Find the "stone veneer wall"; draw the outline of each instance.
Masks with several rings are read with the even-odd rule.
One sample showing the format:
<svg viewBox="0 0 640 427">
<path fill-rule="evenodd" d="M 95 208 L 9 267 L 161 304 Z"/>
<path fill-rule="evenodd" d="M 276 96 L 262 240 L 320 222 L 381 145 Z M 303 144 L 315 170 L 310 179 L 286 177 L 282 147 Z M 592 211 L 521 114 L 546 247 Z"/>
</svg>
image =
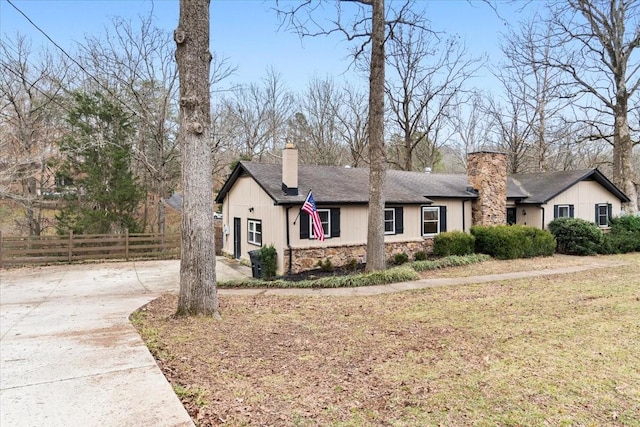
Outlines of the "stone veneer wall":
<svg viewBox="0 0 640 427">
<path fill-rule="evenodd" d="M 354 258 L 359 264 L 364 260 L 366 252 L 366 244 L 354 245 L 335 246 L 312 248 L 293 248 L 292 267 L 291 272 L 295 274 L 300 272 L 317 268 L 317 261 L 329 259 L 334 267 L 339 267 L 345 265 Z M 390 242 L 385 244 L 386 259 L 390 259 L 397 253 L 406 253 L 411 260 L 417 252 L 433 253 L 433 238 L 425 238 L 425 239 L 403 242 Z M 289 264 L 289 249 L 285 250 L 285 264 L 283 268 L 284 273 L 288 272 Z"/>
<path fill-rule="evenodd" d="M 507 159 L 505 153 L 489 152 L 477 152 L 468 154 L 467 169 L 468 179 L 473 188 L 478 191 L 478 198 L 472 201 L 472 225 L 493 225 L 506 224 L 507 180 Z"/>
</svg>

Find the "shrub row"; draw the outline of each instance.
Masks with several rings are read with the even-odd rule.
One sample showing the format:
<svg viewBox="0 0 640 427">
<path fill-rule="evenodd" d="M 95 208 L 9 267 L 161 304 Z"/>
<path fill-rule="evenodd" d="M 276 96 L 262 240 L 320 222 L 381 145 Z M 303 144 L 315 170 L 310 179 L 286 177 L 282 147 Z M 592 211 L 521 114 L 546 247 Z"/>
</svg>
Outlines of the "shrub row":
<svg viewBox="0 0 640 427">
<path fill-rule="evenodd" d="M 540 256 L 550 256 L 554 254 L 556 247 L 556 241 L 550 232 L 533 227 L 521 225 L 499 225 L 497 226 L 475 226 L 471 227 L 471 233 L 475 238 L 475 250 L 476 252 L 490 255 L 498 259 L 505 259 L 528 258 Z"/>
<path fill-rule="evenodd" d="M 596 253 L 607 254 L 626 253 L 640 251 L 640 216 L 626 215 L 610 219 L 610 231 L 604 235 L 601 230 L 595 223 L 576 218 L 559 218 L 552 221 L 549 225 L 549 229 L 556 238 L 557 242 L 557 252 L 572 255 L 595 255 Z"/>
<path fill-rule="evenodd" d="M 439 259 L 434 260 L 414 261 L 408 265 L 413 269 L 419 272 L 439 269 L 451 267 L 462 266 L 478 263 L 490 260 L 491 256 L 484 254 L 470 254 L 472 255 L 460 256 L 454 255 Z"/>
<path fill-rule="evenodd" d="M 221 281 L 216 284 L 220 288 L 325 288 L 356 287 L 380 285 L 415 280 L 420 278 L 417 272 L 448 267 L 467 265 L 490 260 L 490 256 L 479 254 L 464 256 L 453 256 L 431 261 L 415 261 L 403 266 L 374 272 L 342 276 L 330 276 L 313 280 L 289 281 L 283 279 L 269 280 L 259 280 L 253 279 L 226 281 Z"/>
</svg>

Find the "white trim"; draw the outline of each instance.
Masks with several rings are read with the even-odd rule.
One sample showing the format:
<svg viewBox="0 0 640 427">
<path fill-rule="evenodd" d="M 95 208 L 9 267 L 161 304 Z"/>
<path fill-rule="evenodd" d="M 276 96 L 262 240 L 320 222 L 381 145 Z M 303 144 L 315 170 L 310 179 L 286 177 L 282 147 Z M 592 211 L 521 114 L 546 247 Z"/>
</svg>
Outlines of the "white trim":
<svg viewBox="0 0 640 427">
<path fill-rule="evenodd" d="M 327 221 L 325 222 L 321 220 L 321 224 L 323 224 L 323 230 L 325 230 L 325 236 L 324 234 L 325 239 L 327 238 L 331 238 L 331 209 L 316 209 L 320 217 L 322 216 L 322 213 L 326 213 L 327 217 Z M 313 231 L 312 220 L 309 216 L 309 239 L 315 239 L 314 229 Z M 324 228 L 324 224 L 326 224 L 326 229 Z"/>
<path fill-rule="evenodd" d="M 387 235 L 395 235 L 396 233 L 395 223 L 396 219 L 395 214 L 396 216 L 396 209 L 394 208 L 385 208 L 384 211 L 384 216 L 383 220 L 384 224 L 384 234 Z M 389 222 L 386 218 L 386 214 L 389 210 L 392 214 L 392 218 Z M 389 231 L 386 230 L 386 223 L 391 222 L 392 229 Z"/>
<path fill-rule="evenodd" d="M 247 219 L 247 239 L 248 243 L 259 246 L 262 246 L 262 221 L 254 219 Z M 257 225 L 261 226 L 260 227 L 260 231 L 257 230 Z"/>
<path fill-rule="evenodd" d="M 424 237 L 429 237 L 434 236 L 440 232 L 440 207 L 430 206 L 423 206 L 421 210 L 421 235 Z M 437 216 L 437 221 L 430 220 L 427 222 L 432 223 L 436 223 L 436 233 L 424 233 L 425 219 L 425 212 L 436 212 Z"/>
<path fill-rule="evenodd" d="M 560 218 L 570 218 L 571 216 L 571 209 L 569 204 L 563 204 L 561 205 L 557 205 L 558 215 L 557 217 Z M 566 209 L 566 215 L 562 215 L 561 213 L 561 209 Z"/>
</svg>

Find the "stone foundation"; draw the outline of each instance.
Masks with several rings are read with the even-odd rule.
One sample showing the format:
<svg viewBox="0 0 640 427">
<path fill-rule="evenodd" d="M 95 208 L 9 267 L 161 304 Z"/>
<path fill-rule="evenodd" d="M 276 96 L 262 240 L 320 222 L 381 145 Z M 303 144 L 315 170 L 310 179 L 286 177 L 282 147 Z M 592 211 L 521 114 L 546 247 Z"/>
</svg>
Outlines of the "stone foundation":
<svg viewBox="0 0 640 427">
<path fill-rule="evenodd" d="M 334 267 L 338 267 L 346 265 L 354 260 L 358 263 L 362 263 L 366 262 L 366 244 L 353 245 L 305 248 L 292 248 L 293 253 L 292 258 L 292 266 L 291 271 L 293 274 L 308 270 L 316 269 L 318 261 L 324 261 L 328 258 Z M 391 242 L 385 244 L 385 256 L 387 260 L 391 258 L 398 253 L 406 253 L 411 261 L 417 252 L 424 252 L 428 254 L 433 253 L 433 238 L 425 238 L 425 239 L 403 242 Z M 285 250 L 283 273 L 287 274 L 289 267 L 289 249 Z"/>
</svg>

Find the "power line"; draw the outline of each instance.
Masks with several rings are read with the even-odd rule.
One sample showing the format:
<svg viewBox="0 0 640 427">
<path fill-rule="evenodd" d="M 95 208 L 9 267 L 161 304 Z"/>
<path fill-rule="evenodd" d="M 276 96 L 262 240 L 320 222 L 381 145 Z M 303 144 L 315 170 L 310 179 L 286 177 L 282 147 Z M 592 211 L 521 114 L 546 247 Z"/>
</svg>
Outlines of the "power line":
<svg viewBox="0 0 640 427">
<path fill-rule="evenodd" d="M 35 23 L 20 9 L 10 0 L 6 0 L 9 5 L 10 5 L 19 13 L 35 28 L 41 33 L 56 47 L 67 57 L 75 64 L 87 75 L 92 79 L 114 99 L 121 103 L 124 107 L 132 112 L 134 116 L 137 116 L 137 112 L 113 93 L 110 89 L 102 84 L 99 79 L 98 79 L 88 71 L 74 58 L 63 48 L 57 43 L 42 29 Z"/>
</svg>

